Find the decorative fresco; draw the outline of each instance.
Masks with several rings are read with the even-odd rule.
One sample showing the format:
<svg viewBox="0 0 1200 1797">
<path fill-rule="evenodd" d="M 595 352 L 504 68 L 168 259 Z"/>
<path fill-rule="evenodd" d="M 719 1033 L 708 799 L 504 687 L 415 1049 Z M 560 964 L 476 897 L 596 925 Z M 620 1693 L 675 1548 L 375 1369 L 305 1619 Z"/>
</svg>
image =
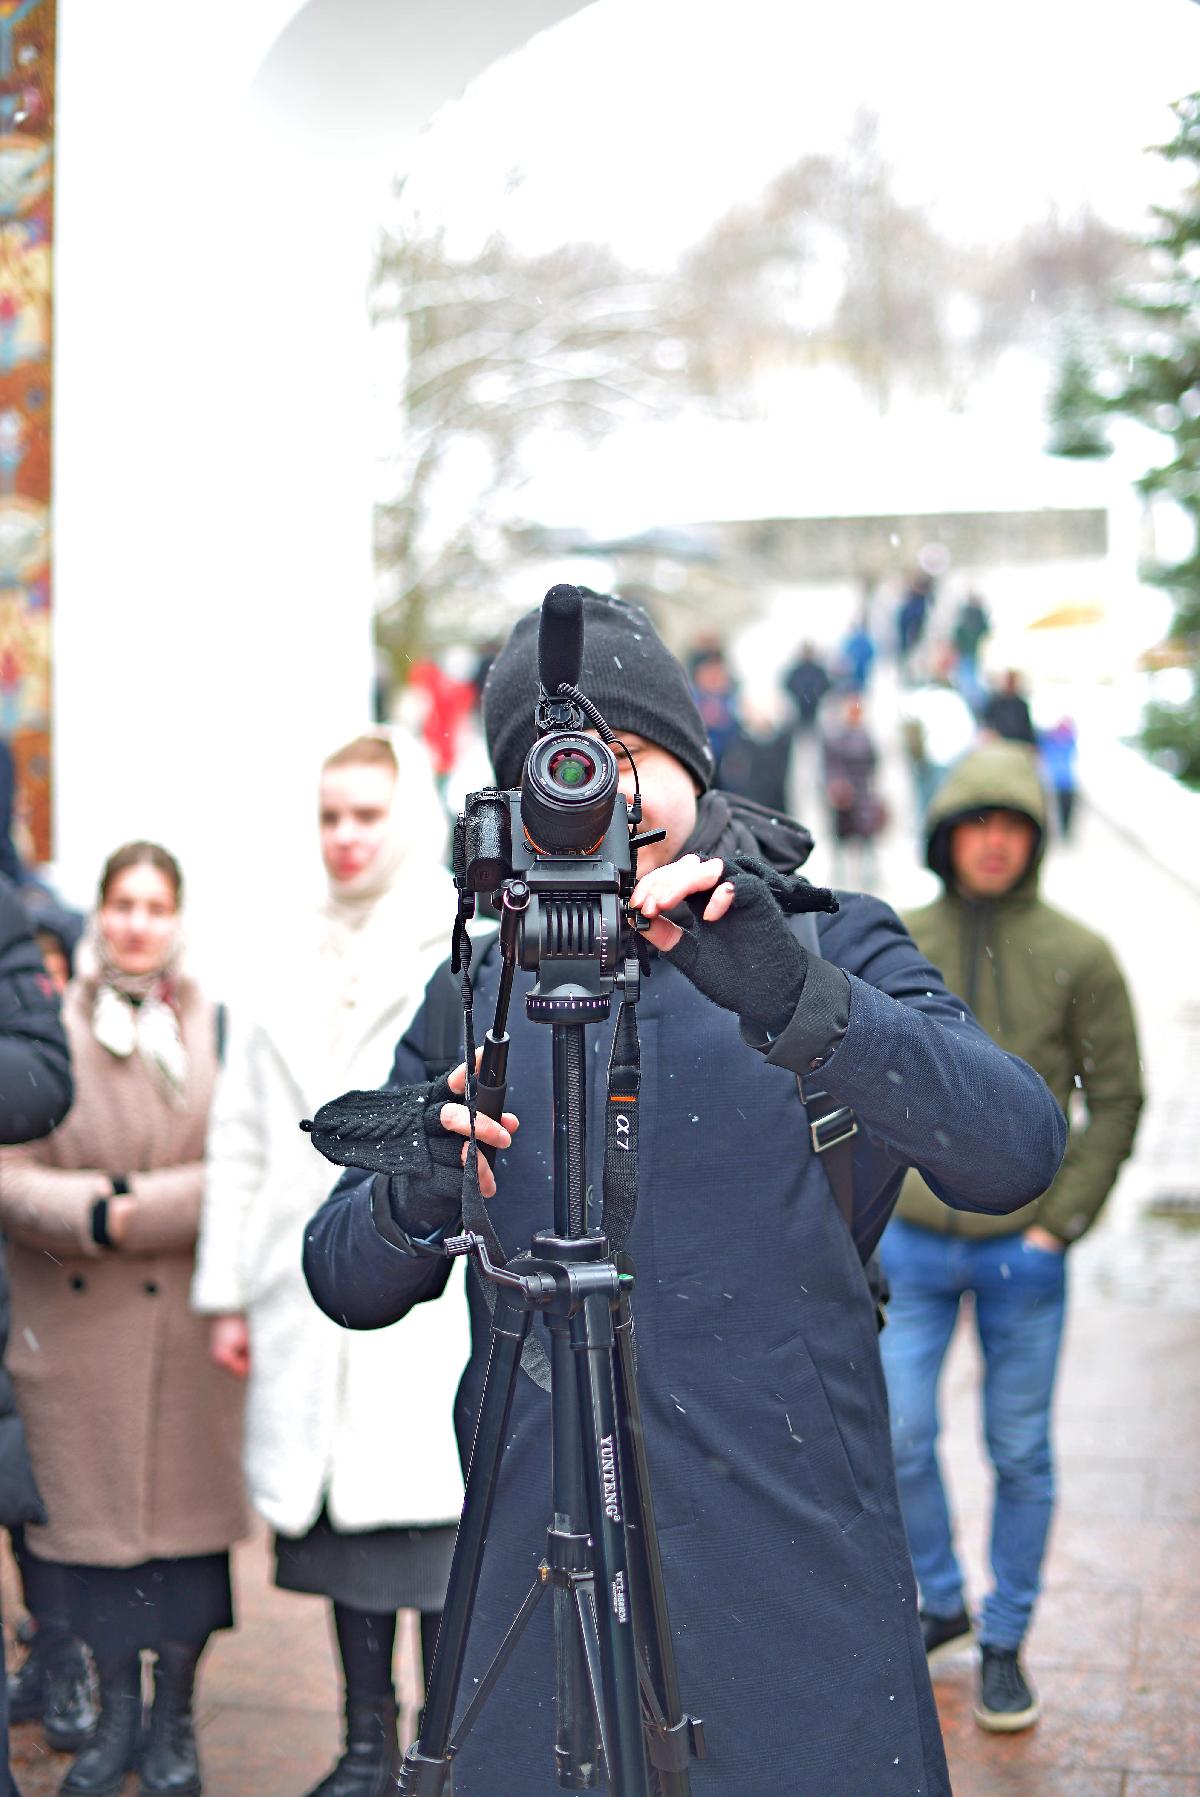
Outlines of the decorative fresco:
<svg viewBox="0 0 1200 1797">
<path fill-rule="evenodd" d="M 56 0 L 0 0 L 0 734 L 10 745 L 16 766 L 18 799 L 12 832 L 23 861 L 41 863 L 51 857 L 50 729 L 51 725 L 51 399 L 54 87 Z"/>
</svg>

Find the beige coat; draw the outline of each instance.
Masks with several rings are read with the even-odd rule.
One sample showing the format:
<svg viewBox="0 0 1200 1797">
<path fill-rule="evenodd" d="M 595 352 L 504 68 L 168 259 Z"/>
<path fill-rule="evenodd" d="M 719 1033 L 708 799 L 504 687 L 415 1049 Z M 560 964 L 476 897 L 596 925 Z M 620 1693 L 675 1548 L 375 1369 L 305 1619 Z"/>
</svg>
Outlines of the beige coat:
<svg viewBox="0 0 1200 1797">
<path fill-rule="evenodd" d="M 0 1223 L 7 1237 L 13 1299 L 9 1363 L 50 1525 L 28 1530 L 30 1545 L 40 1556 L 70 1562 L 129 1567 L 155 1557 L 190 1556 L 224 1549 L 245 1532 L 246 1515 L 240 1466 L 242 1393 L 238 1381 L 211 1363 L 207 1324 L 189 1311 L 189 1293 L 203 1184 L 202 1152 L 216 1066 L 215 1010 L 189 980 L 179 982 L 182 1033 L 192 1059 L 187 1103 L 178 1109 L 162 1094 L 137 1053 L 122 1061 L 98 1044 L 89 1027 L 94 988 L 76 981 L 65 995 L 64 1016 L 74 1067 L 76 1103 L 63 1125 L 46 1140 L 0 1153 Z M 126 1174 L 138 1205 L 126 1238 L 118 1249 L 101 1249 L 91 1239 L 92 1210 L 117 1173 Z"/>
</svg>

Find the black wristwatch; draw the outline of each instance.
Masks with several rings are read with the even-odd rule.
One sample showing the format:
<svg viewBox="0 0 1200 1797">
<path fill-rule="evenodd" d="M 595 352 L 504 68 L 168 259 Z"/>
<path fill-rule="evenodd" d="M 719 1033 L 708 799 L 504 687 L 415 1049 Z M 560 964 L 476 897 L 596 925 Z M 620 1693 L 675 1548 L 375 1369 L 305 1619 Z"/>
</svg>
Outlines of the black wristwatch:
<svg viewBox="0 0 1200 1797">
<path fill-rule="evenodd" d="M 116 1246 L 109 1233 L 108 1221 L 110 1197 L 103 1197 L 94 1202 L 91 1217 L 91 1237 L 98 1246 L 110 1249 Z M 110 1177 L 111 1197 L 118 1197 L 131 1194 L 127 1177 L 123 1175 L 114 1175 Z"/>
</svg>

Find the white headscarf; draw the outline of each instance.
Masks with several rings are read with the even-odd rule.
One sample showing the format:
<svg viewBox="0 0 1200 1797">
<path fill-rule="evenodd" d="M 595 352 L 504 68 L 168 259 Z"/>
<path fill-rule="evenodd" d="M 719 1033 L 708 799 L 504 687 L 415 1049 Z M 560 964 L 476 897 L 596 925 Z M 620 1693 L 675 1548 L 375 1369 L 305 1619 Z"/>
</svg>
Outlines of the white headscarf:
<svg viewBox="0 0 1200 1797">
<path fill-rule="evenodd" d="M 379 730 L 371 733 L 388 742 L 396 754 L 398 770 L 384 836 L 372 861 L 350 880 L 340 881 L 327 876 L 328 895 L 319 913 L 319 958 L 323 974 L 329 1050 L 336 1059 L 368 983 L 377 981 L 390 993 L 405 967 L 428 968 L 430 947 L 444 943 L 448 953 L 454 891 L 444 864 L 449 824 L 436 790 L 428 757 L 422 745 L 404 733 Z"/>
</svg>

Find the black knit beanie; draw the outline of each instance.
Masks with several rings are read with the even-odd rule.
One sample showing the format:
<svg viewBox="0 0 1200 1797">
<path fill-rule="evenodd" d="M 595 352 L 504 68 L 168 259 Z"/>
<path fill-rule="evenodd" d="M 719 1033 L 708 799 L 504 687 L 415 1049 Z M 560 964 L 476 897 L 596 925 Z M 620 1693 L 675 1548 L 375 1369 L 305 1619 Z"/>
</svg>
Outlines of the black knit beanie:
<svg viewBox="0 0 1200 1797">
<path fill-rule="evenodd" d="M 715 767 L 706 732 L 683 667 L 663 643 L 647 613 L 636 604 L 583 589 L 583 659 L 579 686 L 618 735 L 623 731 L 634 732 L 671 753 L 689 770 L 702 793 L 710 787 Z M 483 714 L 488 748 L 498 786 L 515 788 L 535 737 L 534 712 L 538 690 L 537 668 L 540 610 L 523 615 L 492 663 L 483 692 Z"/>
</svg>

